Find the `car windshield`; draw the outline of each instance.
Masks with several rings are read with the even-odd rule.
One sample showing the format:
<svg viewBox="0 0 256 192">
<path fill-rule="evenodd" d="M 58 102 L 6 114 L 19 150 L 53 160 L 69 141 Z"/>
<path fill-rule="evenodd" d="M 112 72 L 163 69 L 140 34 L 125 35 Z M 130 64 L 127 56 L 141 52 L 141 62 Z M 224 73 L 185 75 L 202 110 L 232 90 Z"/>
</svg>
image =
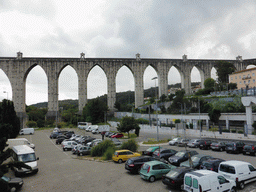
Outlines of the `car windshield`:
<svg viewBox="0 0 256 192">
<path fill-rule="evenodd" d="M 31 162 L 36 161 L 36 157 L 34 153 L 29 153 L 31 154 L 26 154 L 18 155 L 18 161 L 25 162 Z"/>
<path fill-rule="evenodd" d="M 180 157 L 184 156 L 185 152 L 179 152 L 174 155 Z"/>
<path fill-rule="evenodd" d="M 145 151 L 150 152 L 151 152 L 155 149 L 153 148 L 149 148 Z"/>
<path fill-rule="evenodd" d="M 171 170 L 173 171 L 168 172 L 166 175 L 166 176 L 171 177 L 173 178 L 178 176 L 179 174 L 179 172 L 175 171 Z"/>
<path fill-rule="evenodd" d="M 200 158 L 195 156 L 192 156 L 191 159 L 193 162 L 199 162 Z"/>
<path fill-rule="evenodd" d="M 11 179 L 5 176 L 2 176 L 1 179 L 7 182 L 11 181 L 9 180 Z"/>
<path fill-rule="evenodd" d="M 212 168 L 212 164 L 208 162 L 203 162 L 203 164 L 202 165 L 206 167 L 208 169 Z"/>
<path fill-rule="evenodd" d="M 179 138 L 174 138 L 173 141 L 177 141 L 178 139 Z"/>
</svg>

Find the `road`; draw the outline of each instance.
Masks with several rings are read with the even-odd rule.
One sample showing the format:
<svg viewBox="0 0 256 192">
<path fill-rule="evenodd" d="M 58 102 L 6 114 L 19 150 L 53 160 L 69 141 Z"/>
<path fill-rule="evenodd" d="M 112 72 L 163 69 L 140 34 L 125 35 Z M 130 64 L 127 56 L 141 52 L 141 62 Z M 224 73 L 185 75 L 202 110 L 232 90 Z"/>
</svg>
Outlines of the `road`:
<svg viewBox="0 0 256 192">
<path fill-rule="evenodd" d="M 40 158 L 38 162 L 39 172 L 35 175 L 23 177 L 24 185 L 21 190 L 21 192 L 53 192 L 57 191 L 68 192 L 78 192 L 103 191 L 108 192 L 119 191 L 126 192 L 139 191 L 143 192 L 156 191 L 175 191 L 162 184 L 161 180 L 151 183 L 142 180 L 139 175 L 135 175 L 131 174 L 124 169 L 124 164 L 119 164 L 112 162 L 101 162 L 85 160 L 82 158 L 78 158 L 71 153 L 70 151 L 64 152 L 60 146 L 61 145 L 55 145 L 55 140 L 48 139 L 51 131 L 52 130 L 43 130 L 41 131 L 36 131 L 34 135 L 26 135 L 21 137 L 25 137 L 36 145 L 36 155 Z M 241 155 L 227 154 L 224 152 L 214 152 L 206 150 L 202 151 L 203 150 L 196 149 L 199 153 L 210 154 L 210 155 L 228 160 L 235 159 L 251 162 L 255 167 L 256 165 L 255 157 Z M 254 183 L 247 185 L 243 191 L 250 191 L 256 188 Z M 183 147 L 174 147 L 167 145 L 163 147 L 179 150 L 183 150 Z M 90 133 L 86 133 L 82 130 L 75 129 L 75 133 L 92 134 Z M 149 148 L 146 146 L 141 146 L 139 150 L 143 150 Z M 8 175 L 13 175 L 11 170 Z M 102 137 L 97 134 L 98 139 Z M 144 137 L 143 132 L 140 138 Z"/>
</svg>

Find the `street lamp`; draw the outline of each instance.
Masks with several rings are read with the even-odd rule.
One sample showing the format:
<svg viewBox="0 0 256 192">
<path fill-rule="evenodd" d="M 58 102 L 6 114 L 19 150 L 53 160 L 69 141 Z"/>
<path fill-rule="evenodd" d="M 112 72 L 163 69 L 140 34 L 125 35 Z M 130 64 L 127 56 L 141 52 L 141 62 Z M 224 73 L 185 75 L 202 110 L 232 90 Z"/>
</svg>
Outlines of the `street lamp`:
<svg viewBox="0 0 256 192">
<path fill-rule="evenodd" d="M 199 111 L 199 117 L 200 131 L 200 141 L 201 139 L 201 134 L 202 130 L 201 126 L 201 122 L 200 118 L 201 120 L 200 115 L 200 101 L 198 97 L 198 101 Z"/>
<path fill-rule="evenodd" d="M 7 91 L 3 91 L 3 93 L 7 93 L 7 101 L 8 99 L 8 92 Z"/>
<path fill-rule="evenodd" d="M 158 126 L 158 113 L 157 108 L 158 110 L 157 103 L 157 92 L 156 85 L 156 81 L 158 77 L 155 77 L 150 80 L 155 80 L 155 84 L 156 96 L 156 114 L 157 128 L 157 141 L 159 141 L 159 137 Z"/>
</svg>

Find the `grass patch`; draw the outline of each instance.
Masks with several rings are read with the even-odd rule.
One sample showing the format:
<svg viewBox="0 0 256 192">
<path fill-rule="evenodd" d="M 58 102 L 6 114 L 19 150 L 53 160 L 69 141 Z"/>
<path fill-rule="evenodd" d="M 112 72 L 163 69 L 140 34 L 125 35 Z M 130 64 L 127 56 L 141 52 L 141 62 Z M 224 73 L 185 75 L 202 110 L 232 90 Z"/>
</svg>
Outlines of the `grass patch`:
<svg viewBox="0 0 256 192">
<path fill-rule="evenodd" d="M 155 144 L 166 143 L 170 140 L 169 139 L 161 140 L 157 141 L 157 140 L 153 138 L 149 138 L 148 141 L 144 141 L 143 144 Z"/>
<path fill-rule="evenodd" d="M 134 133 L 129 133 L 129 138 L 137 138 L 137 135 Z M 123 133 L 124 137 L 127 137 L 128 139 L 128 133 Z"/>
</svg>

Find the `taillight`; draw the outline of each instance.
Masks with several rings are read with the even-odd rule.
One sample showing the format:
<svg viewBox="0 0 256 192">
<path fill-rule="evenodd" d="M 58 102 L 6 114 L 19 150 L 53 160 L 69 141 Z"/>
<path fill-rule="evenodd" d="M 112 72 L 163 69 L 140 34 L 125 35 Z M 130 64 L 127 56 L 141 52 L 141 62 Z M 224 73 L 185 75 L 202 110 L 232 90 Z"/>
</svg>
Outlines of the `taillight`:
<svg viewBox="0 0 256 192">
<path fill-rule="evenodd" d="M 202 188 L 200 184 L 199 187 L 199 192 L 202 192 Z"/>
<path fill-rule="evenodd" d="M 213 168 L 209 169 L 213 171 Z"/>
<path fill-rule="evenodd" d="M 134 167 L 134 164 L 130 164 L 129 167 Z"/>
<path fill-rule="evenodd" d="M 206 146 L 206 142 L 205 140 L 205 144 Z"/>
<path fill-rule="evenodd" d="M 236 177 L 236 182 L 238 182 L 238 177 Z"/>
<path fill-rule="evenodd" d="M 216 147 L 219 147 L 219 145 L 216 145 Z"/>
<path fill-rule="evenodd" d="M 243 148 L 244 150 L 244 145 Z"/>
<path fill-rule="evenodd" d="M 254 150 L 254 146 L 252 146 L 252 150 Z"/>
<path fill-rule="evenodd" d="M 173 180 L 170 182 L 173 184 L 175 184 L 175 181 Z"/>
<path fill-rule="evenodd" d="M 158 152 L 157 156 L 160 156 L 160 153 Z"/>
<path fill-rule="evenodd" d="M 149 165 L 147 172 L 148 174 L 150 170 L 150 166 Z"/>
</svg>

